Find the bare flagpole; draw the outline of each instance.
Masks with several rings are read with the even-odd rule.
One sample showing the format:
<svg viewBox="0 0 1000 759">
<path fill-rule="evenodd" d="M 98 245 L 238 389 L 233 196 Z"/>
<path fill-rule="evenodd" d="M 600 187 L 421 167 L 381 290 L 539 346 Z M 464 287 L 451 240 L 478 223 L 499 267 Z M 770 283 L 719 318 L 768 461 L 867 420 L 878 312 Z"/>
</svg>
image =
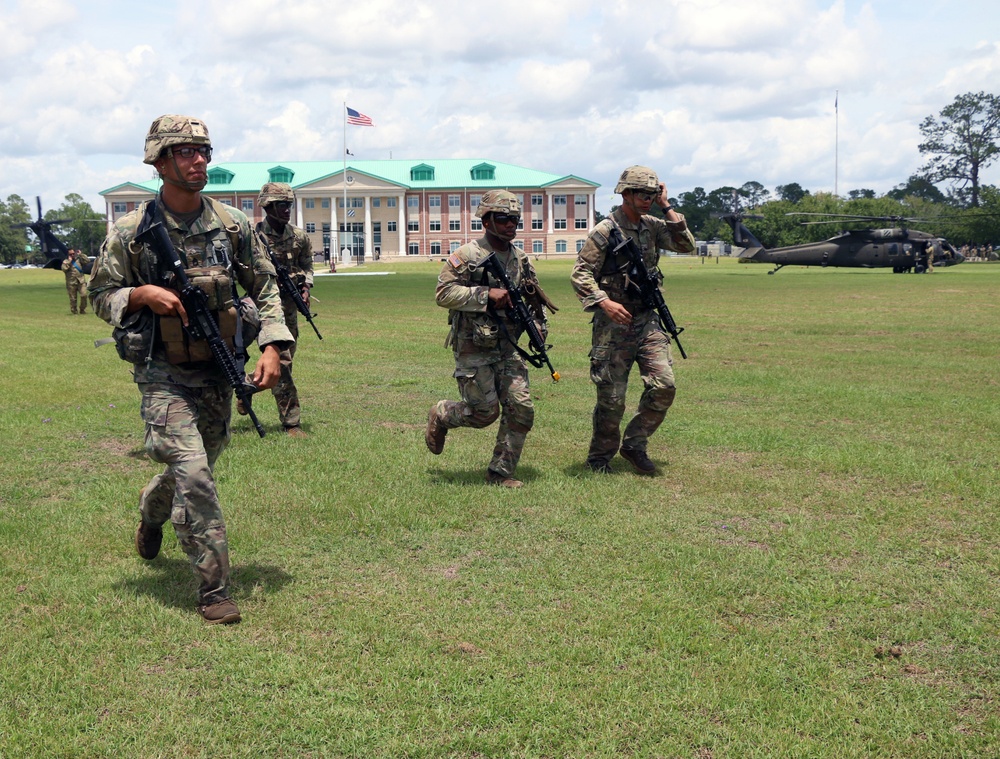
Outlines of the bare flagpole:
<svg viewBox="0 0 1000 759">
<path fill-rule="evenodd" d="M 835 197 L 839 197 L 839 110 L 839 90 L 837 90 L 835 97 L 835 193 Z"/>
</svg>

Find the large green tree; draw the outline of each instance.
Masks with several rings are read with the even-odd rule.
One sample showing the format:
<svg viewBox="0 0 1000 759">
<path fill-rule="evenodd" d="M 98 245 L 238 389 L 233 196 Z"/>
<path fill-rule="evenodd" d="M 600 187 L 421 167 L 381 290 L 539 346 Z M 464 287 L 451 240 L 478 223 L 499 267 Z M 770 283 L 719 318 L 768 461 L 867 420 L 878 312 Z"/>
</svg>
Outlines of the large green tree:
<svg viewBox="0 0 1000 759">
<path fill-rule="evenodd" d="M 27 258 L 26 251 L 28 239 L 25 228 L 14 227 L 13 225 L 27 223 L 32 220 L 28 205 L 20 196 L 13 194 L 8 197 L 6 201 L 0 200 L 0 262 L 8 264 Z"/>
<path fill-rule="evenodd" d="M 81 250 L 92 257 L 96 255 L 106 234 L 106 221 L 104 216 L 96 211 L 79 194 L 71 193 L 65 197 L 64 203 L 56 209 L 51 209 L 45 213 L 46 220 L 65 219 L 66 223 L 58 225 L 53 231 L 68 247 Z"/>
<path fill-rule="evenodd" d="M 920 171 L 932 182 L 947 181 L 951 184 L 959 200 L 972 207 L 978 207 L 980 203 L 980 172 L 995 161 L 1000 151 L 1000 97 L 983 92 L 961 94 L 937 116 L 927 116 L 919 127 L 924 140 L 918 147 L 920 153 L 929 158 Z"/>
</svg>

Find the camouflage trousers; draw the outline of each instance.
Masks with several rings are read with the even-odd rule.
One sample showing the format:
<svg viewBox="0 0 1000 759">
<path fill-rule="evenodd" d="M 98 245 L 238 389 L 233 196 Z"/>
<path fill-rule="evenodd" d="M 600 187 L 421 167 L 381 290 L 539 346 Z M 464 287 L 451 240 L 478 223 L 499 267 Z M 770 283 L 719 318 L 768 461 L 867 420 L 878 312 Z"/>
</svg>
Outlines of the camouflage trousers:
<svg viewBox="0 0 1000 759">
<path fill-rule="evenodd" d="M 227 598 L 230 570 L 226 529 L 212 471 L 216 461 L 229 442 L 232 390 L 228 387 L 185 387 L 164 383 L 139 384 L 142 393 L 141 414 L 146 424 L 145 447 L 152 460 L 166 465 L 164 472 L 154 477 L 145 487 L 140 502 L 140 514 L 143 522 L 158 527 L 170 519 L 180 544 L 201 582 L 198 593 L 200 604 L 211 604 Z"/>
<path fill-rule="evenodd" d="M 66 281 L 66 287 L 70 304 L 70 309 L 72 314 L 82 314 L 86 313 L 87 297 L 87 286 L 84 281 L 77 279 L 71 279 Z"/>
<path fill-rule="evenodd" d="M 272 389 L 272 393 L 276 401 L 280 420 L 284 428 L 298 427 L 300 423 L 300 406 L 297 390 L 292 377 L 292 365 L 299 335 L 298 326 L 298 310 L 290 299 L 282 298 L 282 305 L 286 324 L 296 341 L 289 350 L 281 350 L 280 355 L 280 377 L 278 382 Z"/>
<path fill-rule="evenodd" d="M 476 367 L 463 367 L 460 362 L 454 374 L 462 401 L 439 401 L 434 408 L 444 428 L 451 429 L 461 427 L 486 428 L 499 418 L 500 423 L 493 455 L 488 469 L 504 476 L 512 477 L 519 461 L 527 435 L 533 425 L 534 409 L 530 394 L 527 368 L 521 356 L 511 352 L 503 356 L 500 361 Z"/>
<path fill-rule="evenodd" d="M 593 432 L 588 457 L 588 464 L 608 463 L 622 447 L 645 452 L 649 438 L 659 427 L 675 397 L 675 386 L 669 337 L 662 331 L 655 312 L 643 310 L 633 314 L 632 325 L 616 325 L 604 312 L 599 310 L 594 315 L 591 360 L 591 379 L 597 388 L 597 401 L 593 414 Z M 644 387 L 636 413 L 625 427 L 624 438 L 620 437 L 620 426 L 624 413 L 629 374 L 634 363 L 638 365 Z"/>
</svg>

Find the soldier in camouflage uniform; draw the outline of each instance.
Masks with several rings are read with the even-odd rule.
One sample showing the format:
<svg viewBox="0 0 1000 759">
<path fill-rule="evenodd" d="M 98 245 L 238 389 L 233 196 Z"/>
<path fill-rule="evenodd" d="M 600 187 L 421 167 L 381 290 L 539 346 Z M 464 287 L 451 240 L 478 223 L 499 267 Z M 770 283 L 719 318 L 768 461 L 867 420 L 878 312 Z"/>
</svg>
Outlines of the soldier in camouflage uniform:
<svg viewBox="0 0 1000 759">
<path fill-rule="evenodd" d="M 90 258 L 79 250 L 69 249 L 67 258 L 61 263 L 61 270 L 65 273 L 66 285 L 70 303 L 71 314 L 85 314 L 87 301 L 86 284 L 86 268 L 90 263 Z"/>
<path fill-rule="evenodd" d="M 310 240 L 304 231 L 289 223 L 294 200 L 293 190 L 289 184 L 269 182 L 263 186 L 258 198 L 258 205 L 265 211 L 265 220 L 259 223 L 256 228 L 267 240 L 274 254 L 286 266 L 293 281 L 300 290 L 301 295 L 308 308 L 310 300 L 310 290 L 313 285 L 313 253 Z M 292 366 L 298 339 L 298 310 L 293 299 L 283 293 L 281 299 L 285 322 L 296 341 L 290 350 L 281 354 L 281 378 L 272 391 L 275 398 L 282 425 L 290 436 L 306 436 L 300 425 L 300 406 L 297 392 L 292 375 Z"/>
<path fill-rule="evenodd" d="M 168 266 L 147 243 L 136 240 L 151 224 L 162 221 L 191 281 L 204 289 L 219 321 L 220 332 L 238 346 L 239 315 L 233 280 L 252 296 L 240 310 L 259 310 L 261 356 L 250 379 L 260 389 L 273 387 L 280 377 L 279 350 L 289 347 L 293 339 L 284 324 L 273 267 L 245 215 L 201 195 L 211 157 L 211 144 L 205 123 L 186 116 L 166 115 L 155 120 L 146 136 L 144 162 L 154 166 L 165 184 L 156 199 L 116 221 L 103 245 L 88 288 L 96 313 L 114 327 L 119 354 L 134 363 L 134 378 L 142 394 L 141 415 L 146 425 L 145 446 L 152 459 L 167 466 L 140 491 L 140 521 L 135 538 L 139 556 L 150 561 L 159 553 L 163 524 L 169 519 L 200 581 L 198 609 L 208 624 L 239 622 L 241 613 L 229 596 L 229 561 L 226 528 L 212 473 L 215 462 L 229 441 L 232 390 L 203 341 L 190 341 L 181 326 L 189 321 Z"/>
<path fill-rule="evenodd" d="M 492 460 L 486 474 L 487 483 L 510 488 L 519 488 L 524 484 L 513 476 L 534 417 L 526 364 L 514 347 L 519 335 L 518 329 L 504 309 L 510 304 L 507 292 L 478 266 L 489 254 L 496 254 L 515 287 L 525 280 L 537 280 L 526 254 L 510 243 L 516 236 L 522 206 L 516 196 L 504 190 L 490 190 L 483 195 L 475 216 L 482 218 L 485 237 L 461 247 L 449 256 L 439 276 L 436 292 L 436 304 L 449 310 L 450 333 L 447 344 L 453 347 L 456 366 L 454 373 L 461 397 L 460 401 L 441 400 L 430 408 L 425 435 L 426 445 L 434 455 L 442 452 L 448 430 L 460 427 L 484 428 L 501 418 Z"/>
<path fill-rule="evenodd" d="M 661 329 L 656 311 L 644 306 L 635 287 L 631 286 L 626 277 L 627 255 L 609 256 L 609 236 L 615 227 L 638 243 L 648 269 L 658 265 L 659 248 L 685 253 L 694 252 L 696 245 L 683 217 L 671 208 L 665 187 L 650 168 L 634 165 L 623 172 L 614 192 L 622 194 L 622 205 L 592 230 L 577 259 L 572 275 L 572 285 L 585 310 L 594 313 L 591 357 L 591 379 L 597 387 L 597 402 L 593 415 L 593 433 L 587 460 L 588 467 L 597 472 L 610 474 L 612 458 L 619 452 L 640 474 L 653 474 L 656 467 L 647 454 L 648 439 L 660 425 L 676 395 L 669 336 Z M 637 363 L 644 386 L 637 412 L 626 427 L 623 439 L 620 434 L 620 424 L 624 414 L 628 379 L 633 363 Z M 647 213 L 655 200 L 665 210 L 665 221 Z"/>
</svg>

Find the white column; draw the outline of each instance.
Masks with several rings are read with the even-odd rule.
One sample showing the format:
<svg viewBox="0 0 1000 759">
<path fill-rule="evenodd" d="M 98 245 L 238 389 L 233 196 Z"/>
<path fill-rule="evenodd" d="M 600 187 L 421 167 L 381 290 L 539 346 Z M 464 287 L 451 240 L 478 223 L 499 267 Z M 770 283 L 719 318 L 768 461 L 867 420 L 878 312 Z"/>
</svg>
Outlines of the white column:
<svg viewBox="0 0 1000 759">
<path fill-rule="evenodd" d="M 406 234 L 406 220 L 405 195 L 400 195 L 397 200 L 399 217 L 398 221 L 399 251 L 399 255 L 407 255 L 408 253 Z"/>
<path fill-rule="evenodd" d="M 548 210 L 546 227 L 549 234 L 554 233 L 554 223 L 553 218 L 554 210 L 553 195 L 550 193 L 546 193 Z"/>
<path fill-rule="evenodd" d="M 330 219 L 331 227 L 331 235 L 330 244 L 331 260 L 335 261 L 339 259 L 339 243 L 338 220 L 337 204 L 338 198 L 332 195 L 330 199 L 331 205 Z"/>
<path fill-rule="evenodd" d="M 367 194 L 364 198 L 365 207 L 364 205 L 364 248 L 367 261 L 374 261 L 373 246 L 372 221 L 371 216 L 371 199 Z"/>
<path fill-rule="evenodd" d="M 594 192 L 588 194 L 588 230 L 593 228 L 595 224 L 594 217 L 596 201 L 596 193 Z"/>
<path fill-rule="evenodd" d="M 301 229 L 304 229 L 303 212 L 303 201 L 301 197 L 296 196 L 295 200 L 296 220 L 295 226 Z"/>
</svg>

